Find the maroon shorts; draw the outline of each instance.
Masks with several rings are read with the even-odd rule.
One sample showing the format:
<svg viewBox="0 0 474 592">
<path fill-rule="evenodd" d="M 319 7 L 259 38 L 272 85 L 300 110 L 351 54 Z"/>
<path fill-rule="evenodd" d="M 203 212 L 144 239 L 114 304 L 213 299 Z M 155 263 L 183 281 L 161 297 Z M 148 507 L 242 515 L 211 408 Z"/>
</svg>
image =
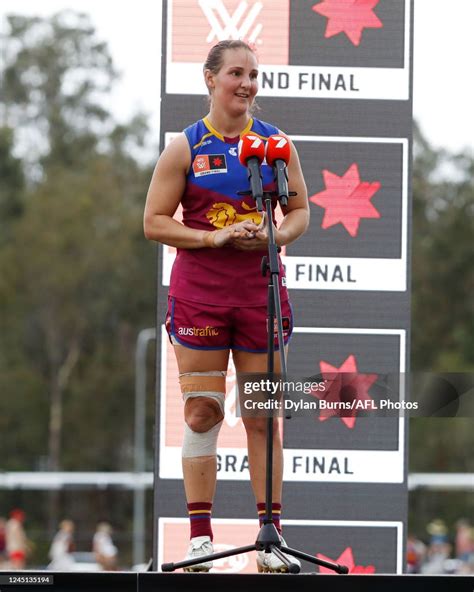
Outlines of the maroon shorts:
<svg viewBox="0 0 474 592">
<path fill-rule="evenodd" d="M 177 343 L 193 349 L 215 350 L 226 349 L 233 349 L 259 353 L 267 353 L 267 307 L 232 307 L 209 305 L 182 300 L 169 296 L 168 301 L 168 309 L 166 317 L 166 327 L 172 343 Z M 293 325 L 292 312 L 290 302 L 286 301 L 282 303 L 283 331 L 284 343 L 287 344 L 291 336 Z M 275 346 L 278 351 L 277 331 L 275 327 Z"/>
</svg>

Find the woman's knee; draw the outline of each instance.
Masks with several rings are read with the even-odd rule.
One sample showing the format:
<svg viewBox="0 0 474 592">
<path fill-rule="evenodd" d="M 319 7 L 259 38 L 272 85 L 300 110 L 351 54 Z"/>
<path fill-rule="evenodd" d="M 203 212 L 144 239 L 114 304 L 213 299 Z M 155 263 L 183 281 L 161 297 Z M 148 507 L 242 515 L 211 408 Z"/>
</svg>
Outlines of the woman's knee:
<svg viewBox="0 0 474 592">
<path fill-rule="evenodd" d="M 242 418 L 247 434 L 247 436 L 261 437 L 266 436 L 267 430 L 267 418 Z M 279 437 L 279 423 L 277 419 L 273 419 L 273 428 L 274 438 Z"/>
<path fill-rule="evenodd" d="M 197 397 L 186 402 L 185 409 L 185 420 L 187 425 L 193 432 L 200 433 L 207 432 L 223 419 L 223 415 L 219 406 L 214 400 L 203 397 Z"/>
</svg>

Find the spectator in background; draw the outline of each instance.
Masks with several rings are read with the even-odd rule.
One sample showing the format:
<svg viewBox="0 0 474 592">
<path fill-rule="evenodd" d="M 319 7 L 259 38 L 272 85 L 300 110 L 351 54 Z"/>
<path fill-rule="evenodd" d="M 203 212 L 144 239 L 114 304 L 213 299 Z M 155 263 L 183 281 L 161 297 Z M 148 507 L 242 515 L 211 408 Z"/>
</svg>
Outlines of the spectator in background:
<svg viewBox="0 0 474 592">
<path fill-rule="evenodd" d="M 451 546 L 448 540 L 448 530 L 443 520 L 439 519 L 435 519 L 427 525 L 427 531 L 430 536 L 430 540 L 428 548 L 426 562 L 422 565 L 421 573 L 426 574 L 441 574 L 446 573 L 446 563 L 449 558 L 451 550 Z"/>
<path fill-rule="evenodd" d="M 100 522 L 97 526 L 93 539 L 93 550 L 97 562 L 103 570 L 109 571 L 113 571 L 117 569 L 118 551 L 112 540 L 112 528 L 110 524 L 106 522 Z"/>
<path fill-rule="evenodd" d="M 0 569 L 2 569 L 5 563 L 7 558 L 6 549 L 6 520 L 4 517 L 0 517 Z"/>
<path fill-rule="evenodd" d="M 455 548 L 456 559 L 461 562 L 460 571 L 463 573 L 470 573 L 470 572 L 474 563 L 474 529 L 467 519 L 459 519 L 456 524 Z"/>
<path fill-rule="evenodd" d="M 74 534 L 75 526 L 73 521 L 69 520 L 62 520 L 59 526 L 59 529 L 53 539 L 49 553 L 49 556 L 52 562 L 48 565 L 48 569 L 59 571 L 68 571 L 72 570 L 75 562 L 74 558 L 72 554 L 75 548 L 74 541 Z"/>
<path fill-rule="evenodd" d="M 32 545 L 26 535 L 23 525 L 26 517 L 24 512 L 20 509 L 15 509 L 10 512 L 9 519 L 6 524 L 5 532 L 6 536 L 6 547 L 10 569 L 15 570 L 20 570 L 25 569 L 27 556 L 32 551 Z"/>
<path fill-rule="evenodd" d="M 415 574 L 420 573 L 421 569 L 426 553 L 426 545 L 420 540 L 412 533 L 408 534 L 407 541 L 407 573 L 411 574 Z"/>
</svg>

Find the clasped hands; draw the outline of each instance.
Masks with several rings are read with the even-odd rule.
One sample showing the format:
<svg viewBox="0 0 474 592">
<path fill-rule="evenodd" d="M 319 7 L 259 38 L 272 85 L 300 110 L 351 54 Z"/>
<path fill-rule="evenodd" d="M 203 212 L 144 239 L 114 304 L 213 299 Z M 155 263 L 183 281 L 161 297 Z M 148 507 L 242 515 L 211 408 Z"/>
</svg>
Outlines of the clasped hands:
<svg viewBox="0 0 474 592">
<path fill-rule="evenodd" d="M 236 249 L 249 251 L 254 250 L 265 250 L 268 244 L 268 220 L 266 214 L 263 212 L 261 224 L 257 225 L 249 219 L 238 223 L 227 226 L 215 233 L 214 242 L 215 246 L 218 247 L 228 244 L 232 245 Z M 273 231 L 278 245 L 278 230 L 273 224 Z"/>
</svg>

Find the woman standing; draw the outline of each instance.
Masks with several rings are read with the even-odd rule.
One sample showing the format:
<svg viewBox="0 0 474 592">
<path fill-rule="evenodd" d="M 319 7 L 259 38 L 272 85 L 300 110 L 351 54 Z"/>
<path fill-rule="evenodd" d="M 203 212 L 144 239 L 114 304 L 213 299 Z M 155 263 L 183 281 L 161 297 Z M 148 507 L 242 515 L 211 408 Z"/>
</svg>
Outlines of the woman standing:
<svg viewBox="0 0 474 592">
<path fill-rule="evenodd" d="M 231 350 L 237 372 L 265 372 L 267 367 L 267 278 L 261 277 L 260 264 L 268 243 L 268 221 L 259 214 L 251 196 L 241 197 L 237 192 L 248 187 L 247 171 L 238 161 L 237 144 L 243 135 L 250 133 L 264 139 L 280 132 L 276 127 L 252 117 L 251 113 L 258 87 L 258 64 L 253 50 L 243 41 L 222 41 L 211 49 L 204 65 L 204 76 L 210 97 L 210 110 L 206 117 L 190 126 L 164 150 L 156 166 L 148 193 L 144 219 L 145 237 L 178 248 L 170 280 L 169 303 L 166 325 L 177 359 L 184 402 L 185 433 L 182 450 L 184 482 L 191 527 L 191 539 L 187 559 L 212 553 L 211 513 L 216 481 L 216 455 L 217 439 L 224 415 L 225 378 Z M 274 234 L 277 244 L 284 247 L 305 232 L 309 221 L 307 192 L 297 154 L 293 144 L 288 169 L 290 190 L 298 193 L 283 210 L 284 220 Z M 257 512 L 262 522 L 265 512 L 265 453 L 266 419 L 243 418 L 247 436 L 250 477 L 257 505 Z M 272 512 L 275 525 L 281 534 L 280 526 L 283 455 L 278 425 L 274 432 L 273 498 Z M 274 554 L 258 552 L 258 571 L 285 571 L 285 566 Z M 283 281 L 280 290 L 283 316 L 289 329 L 285 335 L 285 346 L 290 336 L 292 324 L 287 290 Z M 274 188 L 272 169 L 264 164 L 262 170 L 264 189 Z M 194 571 L 210 571 L 211 563 L 205 562 L 187 569 Z M 172 217 L 181 203 L 183 210 L 183 224 Z M 280 370 L 279 356 L 275 354 L 275 372 Z"/>
</svg>

